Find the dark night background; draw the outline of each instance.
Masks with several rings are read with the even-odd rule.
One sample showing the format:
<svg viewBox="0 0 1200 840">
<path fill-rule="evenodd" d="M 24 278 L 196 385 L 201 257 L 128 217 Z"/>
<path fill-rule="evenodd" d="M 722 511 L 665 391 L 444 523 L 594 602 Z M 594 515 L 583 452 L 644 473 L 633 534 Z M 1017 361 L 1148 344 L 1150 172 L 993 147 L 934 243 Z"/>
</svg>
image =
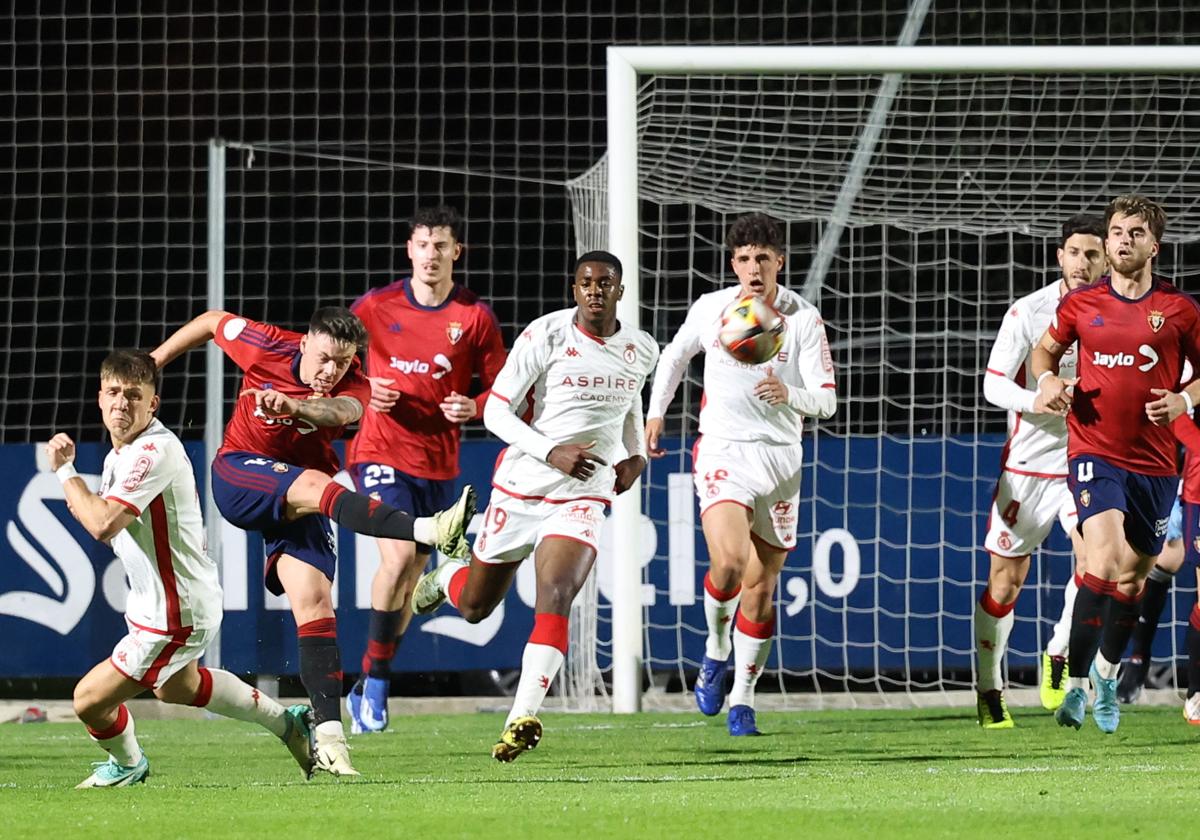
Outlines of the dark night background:
<svg viewBox="0 0 1200 840">
<path fill-rule="evenodd" d="M 492 2 L 487 12 L 460 2 L 405 4 L 349 2 L 141 3 L 138 15 L 119 2 L 31 2 L 0 17 L 0 199 L 0 319 L 8 326 L 0 340 L 0 443 L 39 440 L 60 429 L 85 440 L 99 439 L 95 369 L 112 345 L 152 347 L 171 329 L 204 309 L 207 140 L 214 136 L 258 146 L 257 152 L 229 151 L 226 259 L 230 309 L 299 328 L 317 302 L 346 301 L 406 270 L 404 218 L 420 203 L 451 201 L 466 215 L 468 251 L 456 275 L 492 302 L 510 340 L 516 327 L 565 301 L 566 274 L 575 239 L 563 181 L 588 169 L 605 151 L 604 49 L 609 44 L 888 44 L 900 34 L 908 4 L 878 0 L 835 4 L 778 2 Z M 1200 17 L 1179 4 L 1025 2 L 1002 7 L 964 0 L 934 3 L 918 41 L 920 45 L 1197 43 Z M 202 353 L 194 353 L 168 371 L 163 417 L 169 426 L 195 437 L 203 417 Z M 873 431 L 866 419 L 854 430 Z"/>
</svg>

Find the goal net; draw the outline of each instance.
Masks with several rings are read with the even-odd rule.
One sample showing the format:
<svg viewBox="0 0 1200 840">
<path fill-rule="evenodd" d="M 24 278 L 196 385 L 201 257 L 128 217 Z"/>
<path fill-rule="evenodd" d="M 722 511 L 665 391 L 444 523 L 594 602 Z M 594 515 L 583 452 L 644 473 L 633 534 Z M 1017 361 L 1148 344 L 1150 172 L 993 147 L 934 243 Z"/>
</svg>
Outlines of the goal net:
<svg viewBox="0 0 1200 840">
<path fill-rule="evenodd" d="M 783 283 L 804 293 L 823 313 L 837 368 L 839 406 L 833 419 L 807 425 L 798 545 L 780 576 L 775 645 L 759 690 L 784 705 L 859 702 L 865 692 L 884 702 L 919 703 L 974 686 L 972 615 L 989 567 L 981 543 L 1005 434 L 1005 413 L 982 400 L 982 379 L 992 342 L 1009 302 L 1061 277 L 1054 256 L 1061 222 L 1077 212 L 1100 213 L 1110 197 L 1130 191 L 1158 199 L 1168 211 L 1168 228 L 1156 270 L 1192 292 L 1200 286 L 1200 194 L 1188 180 L 1200 149 L 1199 81 L 1189 73 L 1128 75 L 1041 74 L 893 76 L 848 72 L 838 75 L 776 74 L 643 74 L 636 91 L 641 324 L 663 343 L 671 339 L 697 295 L 735 283 L 722 242 L 728 225 L 740 213 L 763 210 L 785 222 L 789 248 Z M 666 422 L 673 446 L 643 481 L 644 512 L 658 525 L 658 550 L 643 568 L 644 678 L 668 692 L 690 685 L 704 651 L 703 574 L 707 563 L 689 476 L 701 390 L 699 358 L 677 392 Z M 1031 685 L 1072 569 L 1067 538 L 1057 529 L 1035 559 L 1018 605 L 1008 658 L 1010 685 Z M 609 176 L 606 158 L 570 185 L 579 250 L 609 245 Z M 1162 666 L 1178 662 L 1193 586 L 1184 569 L 1153 651 Z M 611 633 L 605 602 L 599 608 L 602 667 Z"/>
</svg>

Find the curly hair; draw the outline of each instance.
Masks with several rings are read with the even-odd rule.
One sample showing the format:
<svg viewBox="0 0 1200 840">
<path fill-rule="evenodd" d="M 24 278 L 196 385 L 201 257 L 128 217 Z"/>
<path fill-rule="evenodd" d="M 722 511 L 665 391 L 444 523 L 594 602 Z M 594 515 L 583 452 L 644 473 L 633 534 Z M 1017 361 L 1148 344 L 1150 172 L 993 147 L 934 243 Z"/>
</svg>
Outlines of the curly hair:
<svg viewBox="0 0 1200 840">
<path fill-rule="evenodd" d="M 756 212 L 741 216 L 734 220 L 727 233 L 725 240 L 726 247 L 731 251 L 747 245 L 756 245 L 769 247 L 782 254 L 785 249 L 784 235 L 780 223 L 775 219 L 765 214 Z"/>
<path fill-rule="evenodd" d="M 444 227 L 449 229 L 452 236 L 456 241 L 462 241 L 463 219 L 455 207 L 448 205 L 438 205 L 438 206 L 418 208 L 409 223 L 409 236 L 410 240 L 417 227 L 425 227 L 431 231 L 437 227 Z"/>
</svg>

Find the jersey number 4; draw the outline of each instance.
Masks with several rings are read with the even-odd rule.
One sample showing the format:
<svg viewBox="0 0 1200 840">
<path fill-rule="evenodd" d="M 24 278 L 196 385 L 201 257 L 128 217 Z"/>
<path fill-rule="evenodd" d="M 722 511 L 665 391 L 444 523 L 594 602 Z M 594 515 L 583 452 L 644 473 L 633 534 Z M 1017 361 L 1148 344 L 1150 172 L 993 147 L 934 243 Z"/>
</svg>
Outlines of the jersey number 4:
<svg viewBox="0 0 1200 840">
<path fill-rule="evenodd" d="M 1016 500 L 1011 500 L 1001 514 L 1001 519 L 1011 528 L 1015 528 L 1019 512 L 1020 502 Z"/>
</svg>

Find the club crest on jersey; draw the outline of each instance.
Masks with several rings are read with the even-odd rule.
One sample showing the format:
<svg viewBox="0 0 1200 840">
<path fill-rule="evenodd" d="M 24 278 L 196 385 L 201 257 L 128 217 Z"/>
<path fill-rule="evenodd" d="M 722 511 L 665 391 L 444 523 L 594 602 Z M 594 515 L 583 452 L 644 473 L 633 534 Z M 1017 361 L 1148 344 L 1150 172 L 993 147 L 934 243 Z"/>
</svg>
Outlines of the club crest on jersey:
<svg viewBox="0 0 1200 840">
<path fill-rule="evenodd" d="M 1080 504 L 1085 507 L 1090 506 L 1091 496 L 1090 490 L 1085 488 L 1080 492 L 1079 497 Z"/>
<path fill-rule="evenodd" d="M 627 343 L 623 352 L 623 357 L 626 363 L 633 364 L 636 360 L 636 346 L 632 343 Z"/>
<path fill-rule="evenodd" d="M 1200 553 L 1200 536 L 1196 536 L 1194 540 L 1193 544 L 1196 551 Z"/>
<path fill-rule="evenodd" d="M 1002 531 L 999 536 L 997 541 L 1000 548 L 1006 551 L 1011 550 L 1012 546 L 1012 539 L 1009 533 L 1005 531 Z"/>
<path fill-rule="evenodd" d="M 1147 317 L 1148 324 L 1155 333 L 1159 332 L 1165 323 L 1165 317 L 1162 311 L 1152 310 Z"/>
<path fill-rule="evenodd" d="M 446 334 L 451 344 L 457 344 L 463 335 L 462 323 L 457 321 L 450 321 L 446 328 Z"/>
<path fill-rule="evenodd" d="M 127 491 L 133 491 L 141 484 L 149 472 L 153 464 L 153 460 L 148 456 L 144 455 L 140 455 L 135 461 L 132 467 L 122 483 L 123 489 Z"/>
<path fill-rule="evenodd" d="M 281 474 L 288 472 L 290 466 L 286 463 L 280 462 L 274 462 L 270 468 L 275 472 Z"/>
</svg>

